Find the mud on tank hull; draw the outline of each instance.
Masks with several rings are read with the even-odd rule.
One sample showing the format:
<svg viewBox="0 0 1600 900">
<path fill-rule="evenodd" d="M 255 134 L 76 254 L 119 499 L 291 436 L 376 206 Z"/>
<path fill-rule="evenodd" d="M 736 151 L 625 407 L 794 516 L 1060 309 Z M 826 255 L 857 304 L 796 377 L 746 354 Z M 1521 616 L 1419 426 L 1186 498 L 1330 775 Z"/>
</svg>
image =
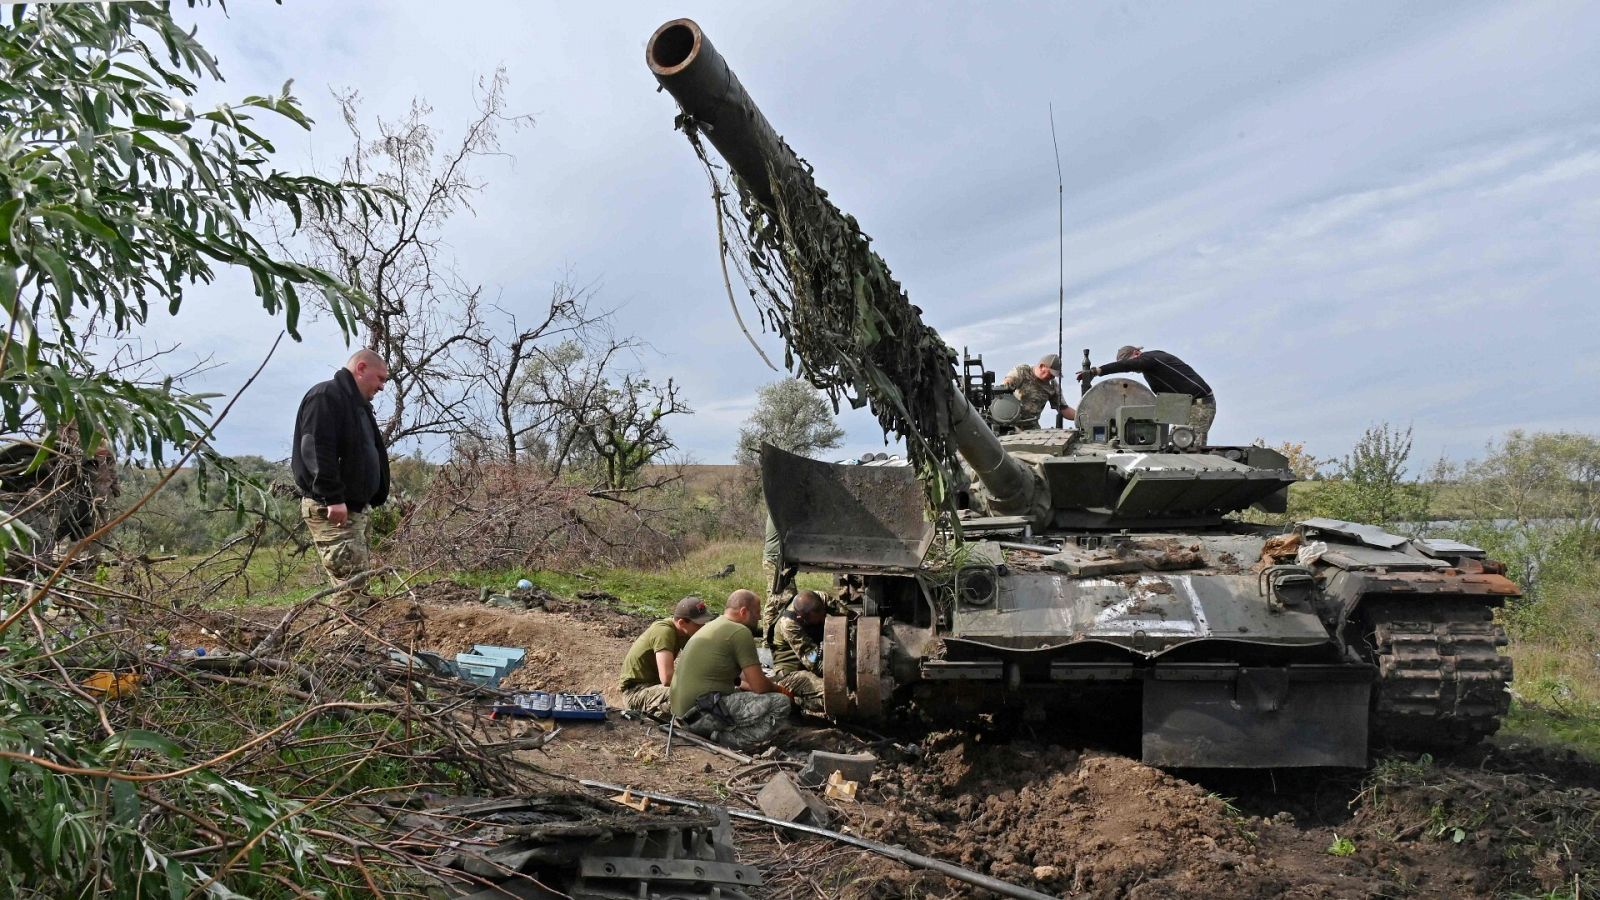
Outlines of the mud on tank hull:
<svg viewBox="0 0 1600 900">
<path fill-rule="evenodd" d="M 1398 746 L 1439 751 L 1461 747 L 1494 732 L 1508 709 L 1509 659 L 1498 652 L 1506 639 L 1492 612 L 1518 590 L 1473 547 L 1411 540 L 1364 526 L 1326 520 L 1308 520 L 1287 533 L 1240 524 L 1181 531 L 1066 532 L 970 540 L 950 566 L 922 563 L 932 537 L 908 471 L 804 463 L 832 470 L 814 478 L 788 470 L 772 512 L 786 527 L 785 555 L 805 568 L 838 574 L 857 617 L 830 617 L 824 646 L 825 706 L 830 716 L 870 724 L 904 719 L 945 726 L 993 715 L 1100 732 L 1119 726 L 1139 728 L 1143 761 L 1168 767 L 1366 766 L 1370 746 Z M 975 521 L 974 531 L 1007 526 L 999 519 Z M 901 497 L 895 483 L 913 488 Z"/>
</svg>

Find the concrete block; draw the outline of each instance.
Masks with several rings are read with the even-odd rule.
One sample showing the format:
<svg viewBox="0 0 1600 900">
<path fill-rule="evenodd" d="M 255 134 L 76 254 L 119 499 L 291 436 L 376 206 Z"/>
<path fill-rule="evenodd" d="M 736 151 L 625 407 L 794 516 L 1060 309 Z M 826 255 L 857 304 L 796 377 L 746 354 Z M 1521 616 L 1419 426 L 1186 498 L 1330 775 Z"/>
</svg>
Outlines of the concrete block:
<svg viewBox="0 0 1600 900">
<path fill-rule="evenodd" d="M 831 774 L 836 771 L 840 772 L 845 780 L 857 782 L 863 784 L 869 782 L 878 760 L 871 753 L 842 754 L 813 751 L 808 758 L 806 766 L 801 770 L 799 777 L 801 784 L 811 787 L 817 787 L 826 782 Z"/>
<path fill-rule="evenodd" d="M 827 825 L 829 814 L 826 804 L 815 795 L 799 786 L 790 774 L 780 772 L 772 778 L 757 795 L 757 805 L 767 816 L 785 821 L 816 825 L 820 827 Z"/>
</svg>

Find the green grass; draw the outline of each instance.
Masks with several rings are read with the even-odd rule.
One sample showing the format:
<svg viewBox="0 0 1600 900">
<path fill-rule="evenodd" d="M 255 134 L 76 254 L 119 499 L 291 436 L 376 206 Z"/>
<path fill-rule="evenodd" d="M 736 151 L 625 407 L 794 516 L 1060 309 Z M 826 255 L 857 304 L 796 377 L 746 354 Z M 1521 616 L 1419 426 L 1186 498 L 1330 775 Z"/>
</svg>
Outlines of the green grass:
<svg viewBox="0 0 1600 900">
<path fill-rule="evenodd" d="M 668 614 L 677 601 L 690 594 L 705 598 L 713 610 L 719 610 L 727 596 L 736 589 L 746 588 L 764 595 L 764 577 L 761 567 L 761 542 L 713 542 L 664 568 L 647 570 L 607 567 L 587 568 L 575 571 L 513 570 L 506 572 L 461 574 L 456 578 L 463 583 L 500 589 L 512 587 L 519 578 L 527 578 L 538 586 L 563 597 L 574 597 L 580 591 L 602 591 L 618 597 L 628 611 L 654 616 Z M 831 586 L 829 575 L 805 574 L 798 579 L 801 589 L 822 589 Z M 731 563 L 736 567 L 734 573 L 726 578 L 709 577 Z"/>
<path fill-rule="evenodd" d="M 1538 745 L 1572 750 L 1600 762 L 1600 669 L 1593 657 L 1593 647 L 1582 651 L 1550 648 L 1535 643 L 1514 641 L 1511 647 L 1515 668 L 1513 688 L 1516 697 L 1501 732 L 1503 736 Z"/>
<path fill-rule="evenodd" d="M 668 614 L 677 601 L 690 594 L 701 596 L 717 611 L 730 592 L 743 587 L 764 594 L 760 541 L 711 543 L 667 567 L 645 570 L 611 567 L 591 567 L 570 571 L 512 569 L 499 571 L 463 572 L 424 578 L 428 582 L 444 576 L 468 586 L 507 590 L 523 577 L 560 597 L 573 598 L 580 591 L 603 591 L 619 598 L 625 610 L 651 616 Z M 327 586 L 319 563 L 310 553 L 296 557 L 270 550 L 259 552 L 246 569 L 246 574 L 206 600 L 206 606 L 223 607 L 289 605 Z M 823 589 L 832 585 L 829 575 L 805 574 L 798 579 L 801 589 Z M 163 564 L 168 575 L 179 574 L 199 561 L 193 557 Z M 725 578 L 709 577 L 731 563 L 735 573 Z"/>
<path fill-rule="evenodd" d="M 324 573 L 314 553 L 293 554 L 287 548 L 268 547 L 253 554 L 241 573 L 214 592 L 206 591 L 206 586 L 238 568 L 238 560 L 230 556 L 211 561 L 195 576 L 174 582 L 173 590 L 180 596 L 190 592 L 205 592 L 205 596 L 197 598 L 206 606 L 216 608 L 290 605 L 327 586 Z M 186 556 L 157 565 L 157 571 L 166 579 L 176 579 L 205 560 L 205 556 Z"/>
<path fill-rule="evenodd" d="M 1564 709 L 1519 701 L 1514 701 L 1509 715 L 1505 721 L 1501 731 L 1502 739 L 1512 736 L 1537 745 L 1574 751 L 1596 762 L 1600 762 L 1600 708 L 1590 707 L 1586 710 Z"/>
</svg>

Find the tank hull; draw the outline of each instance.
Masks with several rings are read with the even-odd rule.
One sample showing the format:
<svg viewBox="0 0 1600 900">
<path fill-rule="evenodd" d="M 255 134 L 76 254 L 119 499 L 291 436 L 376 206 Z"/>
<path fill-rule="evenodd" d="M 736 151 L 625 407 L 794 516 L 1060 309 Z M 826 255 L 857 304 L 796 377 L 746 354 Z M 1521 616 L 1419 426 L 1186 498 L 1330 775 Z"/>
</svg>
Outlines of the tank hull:
<svg viewBox="0 0 1600 900">
<path fill-rule="evenodd" d="M 1364 526 L 1310 519 L 1288 531 L 1226 522 L 1199 529 L 1033 529 L 1025 517 L 969 518 L 969 530 L 992 535 L 969 538 L 954 555 L 929 554 L 909 566 L 906 547 L 927 546 L 932 525 L 909 512 L 918 488 L 908 472 L 833 465 L 770 451 L 763 459 L 777 527 L 805 538 L 785 547 L 786 558 L 800 568 L 834 573 L 857 616 L 832 618 L 824 657 L 828 713 L 838 718 L 876 725 L 900 721 L 936 728 L 995 718 L 1098 734 L 1135 731 L 1143 761 L 1169 767 L 1245 768 L 1366 765 L 1374 745 L 1445 751 L 1492 734 L 1507 711 L 1510 666 L 1492 611 L 1518 590 L 1470 547 L 1438 548 Z M 869 485 L 866 494 L 848 498 L 848 485 Z"/>
</svg>

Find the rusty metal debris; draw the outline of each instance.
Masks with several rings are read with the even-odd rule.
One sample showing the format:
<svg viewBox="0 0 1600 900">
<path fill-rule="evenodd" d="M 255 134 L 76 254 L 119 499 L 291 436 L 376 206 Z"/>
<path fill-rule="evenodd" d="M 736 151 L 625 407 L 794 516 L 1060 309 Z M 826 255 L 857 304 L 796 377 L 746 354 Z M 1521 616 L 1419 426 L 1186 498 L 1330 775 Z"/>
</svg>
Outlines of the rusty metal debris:
<svg viewBox="0 0 1600 900">
<path fill-rule="evenodd" d="M 719 811 L 728 816 L 754 821 L 780 828 L 826 838 L 861 848 L 916 868 L 929 870 L 1002 896 L 1030 900 L 1046 900 L 1052 896 L 900 848 L 812 825 L 782 820 L 738 809 L 720 807 L 658 793 L 632 789 L 632 794 L 665 803 L 710 811 Z M 596 781 L 580 780 L 579 784 L 592 789 L 615 792 L 623 791 L 623 787 Z"/>
<path fill-rule="evenodd" d="M 662 896 L 742 900 L 763 883 L 759 868 L 736 863 L 728 814 L 717 808 L 687 809 L 656 803 L 653 794 L 618 787 L 615 793 L 629 797 L 627 805 L 571 792 L 440 806 L 401 817 L 421 829 L 436 829 L 445 821 L 456 827 L 455 848 L 439 860 L 460 875 L 451 886 L 453 897 L 471 900 L 512 897 L 618 898 Z"/>
</svg>

